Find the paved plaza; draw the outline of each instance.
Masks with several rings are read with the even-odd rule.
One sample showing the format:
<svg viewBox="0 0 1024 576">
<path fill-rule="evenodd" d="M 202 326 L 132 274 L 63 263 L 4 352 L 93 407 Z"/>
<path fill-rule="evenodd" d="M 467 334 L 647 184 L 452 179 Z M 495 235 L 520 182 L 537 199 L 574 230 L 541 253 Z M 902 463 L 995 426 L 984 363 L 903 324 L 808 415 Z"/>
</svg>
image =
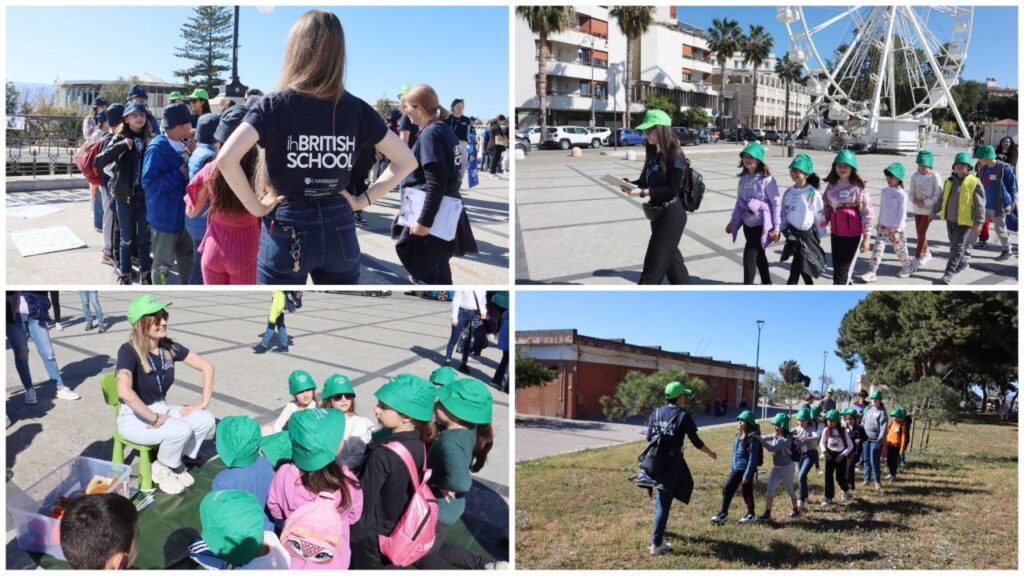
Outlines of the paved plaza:
<svg viewBox="0 0 1024 576">
<path fill-rule="evenodd" d="M 582 158 L 572 158 L 562 151 L 533 151 L 515 166 L 516 208 L 516 282 L 522 284 L 635 284 L 639 279 L 651 227 L 641 210 L 642 199 L 631 198 L 599 179 L 607 174 L 636 180 L 644 159 L 644 147 L 585 149 Z M 694 284 L 742 284 L 742 233 L 734 244 L 725 230 L 735 202 L 740 146 L 733 142 L 684 147 L 684 152 L 703 177 L 706 190 L 700 211 L 690 213 L 680 247 Z M 948 239 L 944 222 L 933 222 L 929 230 L 929 242 L 935 258 L 906 280 L 895 277 L 901 265 L 889 245 L 883 258 L 875 285 L 933 284 L 942 276 L 948 253 Z M 992 285 L 1017 283 L 1017 256 L 1003 263 L 995 260 L 1000 252 L 994 234 L 987 249 L 975 250 L 970 269 L 956 276 L 955 284 Z M 915 169 L 914 155 L 867 154 L 858 156 L 859 172 L 865 177 L 877 213 L 879 189 L 884 185 L 883 169 L 894 161 L 901 161 L 909 173 Z M 779 182 L 780 194 L 791 184 L 784 147 L 768 145 L 766 162 Z M 786 284 L 791 262 L 779 263 L 784 242 L 779 241 L 767 249 L 773 283 Z M 945 177 L 959 148 L 934 146 L 936 168 Z M 818 175 L 825 177 L 835 153 L 797 149 L 812 156 Z M 870 251 L 857 257 L 854 280 L 867 270 Z M 911 252 L 916 243 L 913 215 L 909 215 L 906 228 Z M 829 286 L 832 282 L 830 266 L 815 283 Z M 821 240 L 826 254 L 830 254 L 830 238 Z M 626 150 L 636 153 L 636 160 L 626 160 Z M 1012 232 L 1011 242 L 1017 245 L 1017 234 Z"/>
<path fill-rule="evenodd" d="M 156 297 L 171 302 L 168 336 L 211 361 L 216 369 L 213 399 L 208 409 L 218 418 L 246 414 L 262 424 L 272 423 L 288 400 L 287 374 L 300 368 L 310 371 L 322 391 L 323 382 L 332 372 L 350 376 L 356 392 L 358 413 L 375 421 L 373 393 L 391 376 L 404 371 L 426 377 L 442 362 L 450 330 L 451 304 L 396 293 L 389 297 L 372 297 L 347 293 L 306 292 L 302 309 L 286 316 L 287 332 L 293 340 L 289 353 L 255 355 L 250 348 L 259 341 L 269 312 L 271 292 L 162 292 Z M 65 383 L 83 397 L 77 401 L 56 400 L 39 356 L 30 342 L 30 364 L 40 402 L 32 406 L 24 404 L 24 392 L 7 351 L 7 415 L 13 423 L 7 430 L 7 494 L 27 486 L 72 457 L 82 455 L 108 460 L 112 457 L 113 410 L 103 402 L 98 376 L 113 370 L 118 348 L 128 339 L 127 305 L 139 292 L 100 292 L 100 297 L 110 328 L 106 333 L 86 332 L 77 292 L 61 292 L 64 331 L 49 331 Z M 510 474 L 509 396 L 493 388 L 495 444 L 483 470 L 475 475 L 474 487 L 467 498 L 467 513 L 508 533 L 508 505 Z M 182 405 L 197 401 L 201 392 L 201 374 L 181 364 L 169 395 L 169 402 Z M 491 345 L 477 358 L 470 358 L 471 376 L 489 383 L 502 353 Z M 13 557 L 24 559 L 13 542 L 13 527 L 7 519 L 8 568 Z M 217 453 L 212 439 L 203 444 L 204 456 Z M 137 456 L 130 461 L 137 471 Z"/>
<path fill-rule="evenodd" d="M 102 235 L 94 229 L 87 188 L 66 186 L 62 189 L 13 192 L 9 189 L 6 198 L 7 209 L 28 206 L 61 207 L 61 211 L 37 218 L 25 219 L 8 214 L 6 248 L 8 283 L 20 285 L 62 285 L 73 284 L 106 285 L 116 283 L 114 269 L 101 263 Z M 480 253 L 453 258 L 451 264 L 454 282 L 465 285 L 503 285 L 509 283 L 509 181 L 506 176 L 495 180 L 481 172 L 480 185 L 468 191 L 463 191 L 464 201 Z M 368 224 L 357 226 L 362 256 L 362 270 L 360 283 L 366 285 L 409 284 L 408 274 L 400 263 L 390 236 L 392 222 L 399 207 L 399 195 L 395 191 L 363 212 Z M 26 257 L 20 254 L 8 233 L 12 232 L 65 225 L 85 243 L 87 247 Z M 176 274 L 172 274 L 171 283 L 178 283 Z M 8 188 L 15 187 L 8 178 Z"/>
</svg>

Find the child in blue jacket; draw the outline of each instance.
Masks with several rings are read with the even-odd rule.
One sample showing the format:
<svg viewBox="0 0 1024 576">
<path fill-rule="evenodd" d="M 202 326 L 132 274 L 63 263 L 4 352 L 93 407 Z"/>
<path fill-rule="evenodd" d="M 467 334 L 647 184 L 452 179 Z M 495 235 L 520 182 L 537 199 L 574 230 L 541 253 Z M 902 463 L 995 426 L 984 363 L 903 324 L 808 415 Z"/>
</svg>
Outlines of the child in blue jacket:
<svg viewBox="0 0 1024 576">
<path fill-rule="evenodd" d="M 153 268 L 157 273 L 154 283 L 167 285 L 170 269 L 176 260 L 179 284 L 188 284 L 193 264 L 193 246 L 190 235 L 185 231 L 185 209 L 184 198 L 188 181 L 188 157 L 195 148 L 191 123 L 191 114 L 184 104 L 178 103 L 165 108 L 162 124 L 163 132 L 151 141 L 145 152 L 141 177 L 144 190 L 148 222 L 153 230 Z"/>
<path fill-rule="evenodd" d="M 742 485 L 742 495 L 747 508 L 747 514 L 740 519 L 740 523 L 749 523 L 755 519 L 755 506 L 753 490 L 754 477 L 759 463 L 759 447 L 758 440 L 759 432 L 755 418 L 748 409 L 737 415 L 738 431 L 733 441 L 732 464 L 730 474 L 723 488 L 723 497 L 721 511 L 710 519 L 714 523 L 723 523 L 727 521 L 730 503 L 737 489 Z"/>
</svg>

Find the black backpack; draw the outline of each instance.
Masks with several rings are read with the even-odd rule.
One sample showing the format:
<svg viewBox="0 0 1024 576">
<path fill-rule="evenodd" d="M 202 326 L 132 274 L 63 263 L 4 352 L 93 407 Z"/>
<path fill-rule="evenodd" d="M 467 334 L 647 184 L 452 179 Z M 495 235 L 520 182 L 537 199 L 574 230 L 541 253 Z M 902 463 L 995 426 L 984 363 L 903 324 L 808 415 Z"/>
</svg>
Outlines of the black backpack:
<svg viewBox="0 0 1024 576">
<path fill-rule="evenodd" d="M 637 458 L 637 464 L 643 471 L 652 476 L 659 474 L 665 470 L 676 451 L 669 447 L 667 443 L 661 442 L 666 433 L 670 436 L 674 434 L 681 419 L 685 414 L 685 410 L 680 410 L 672 419 L 665 430 L 658 432 Z"/>
<path fill-rule="evenodd" d="M 689 212 L 694 212 L 698 210 L 701 204 L 705 190 L 702 175 L 692 168 L 691 160 L 685 159 L 686 168 L 684 173 L 683 186 L 680 192 L 680 198 L 686 211 Z"/>
</svg>

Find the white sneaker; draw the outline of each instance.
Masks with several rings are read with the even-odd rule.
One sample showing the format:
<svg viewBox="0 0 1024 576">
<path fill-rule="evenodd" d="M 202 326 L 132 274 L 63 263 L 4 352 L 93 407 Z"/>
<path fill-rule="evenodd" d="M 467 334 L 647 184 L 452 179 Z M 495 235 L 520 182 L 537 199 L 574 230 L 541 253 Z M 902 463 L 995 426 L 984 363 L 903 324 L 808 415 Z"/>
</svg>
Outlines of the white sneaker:
<svg viewBox="0 0 1024 576">
<path fill-rule="evenodd" d="M 797 509 L 801 511 L 802 511 L 806 509 L 804 500 L 798 500 L 797 505 Z"/>
<path fill-rule="evenodd" d="M 877 275 L 873 272 L 870 271 L 860 276 L 860 280 L 864 283 L 872 283 L 877 279 Z"/>
<path fill-rule="evenodd" d="M 829 499 L 825 499 L 821 504 L 821 508 L 825 508 L 829 507 L 833 505 L 833 500 Z"/>
<path fill-rule="evenodd" d="M 64 328 L 61 323 L 62 322 L 55 322 L 55 326 L 58 331 L 63 331 L 64 329 Z"/>
<path fill-rule="evenodd" d="M 659 546 L 656 546 L 653 544 L 650 545 L 648 549 L 650 554 L 655 556 L 664 554 L 672 551 L 672 547 L 670 544 L 662 542 L 664 543 Z"/>
<path fill-rule="evenodd" d="M 932 258 L 932 253 L 931 255 L 930 251 L 928 252 L 923 253 L 919 261 L 920 265 L 922 266 L 929 262 Z"/>
<path fill-rule="evenodd" d="M 848 501 L 849 499 L 849 495 L 847 491 L 842 491 L 841 494 L 841 501 Z"/>
<path fill-rule="evenodd" d="M 909 262 L 897 273 L 897 277 L 902 278 L 907 278 L 915 271 L 915 267 L 913 262 Z"/>
<path fill-rule="evenodd" d="M 57 389 L 56 396 L 58 399 L 69 400 L 78 400 L 82 397 L 76 393 L 66 386 L 62 386 Z"/>
<path fill-rule="evenodd" d="M 152 464 L 152 479 L 164 493 L 173 495 L 182 493 L 185 488 L 174 471 L 158 460 Z"/>
<path fill-rule="evenodd" d="M 495 561 L 493 562 L 489 562 L 485 564 L 485 570 L 509 570 L 509 563 L 505 561 Z"/>
<path fill-rule="evenodd" d="M 33 388 L 27 389 L 25 394 L 25 398 L 24 400 L 26 405 L 34 405 L 38 402 L 36 389 L 35 391 L 34 386 Z"/>
<path fill-rule="evenodd" d="M 195 482 L 194 477 L 190 474 L 185 466 L 181 464 L 181 472 L 175 472 L 178 479 L 185 488 L 191 487 Z"/>
</svg>

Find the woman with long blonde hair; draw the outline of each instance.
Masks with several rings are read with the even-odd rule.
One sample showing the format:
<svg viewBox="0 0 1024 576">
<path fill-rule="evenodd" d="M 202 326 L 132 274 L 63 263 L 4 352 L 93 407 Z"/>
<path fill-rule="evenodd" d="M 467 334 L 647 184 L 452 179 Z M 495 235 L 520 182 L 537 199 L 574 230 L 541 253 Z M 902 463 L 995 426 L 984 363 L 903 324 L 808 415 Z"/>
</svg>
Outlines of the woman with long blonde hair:
<svg viewBox="0 0 1024 576">
<path fill-rule="evenodd" d="M 255 104 L 240 126 L 225 143 L 215 163 L 236 196 L 250 213 L 263 219 L 258 260 L 257 283 L 262 284 L 305 284 L 309 275 L 316 284 L 353 284 L 359 281 L 361 256 L 353 211 L 365 209 L 388 192 L 415 168 L 415 160 L 406 146 L 393 134 L 373 107 L 345 90 L 343 83 L 345 64 L 345 40 L 341 22 L 332 12 L 311 9 L 296 22 L 289 33 L 281 77 L 276 88 Z M 369 145 L 391 160 L 391 164 L 365 193 L 357 197 L 348 192 L 354 164 L 360 150 Z M 258 143 L 261 150 L 254 183 L 250 184 L 242 167 L 242 159 Z"/>
</svg>

